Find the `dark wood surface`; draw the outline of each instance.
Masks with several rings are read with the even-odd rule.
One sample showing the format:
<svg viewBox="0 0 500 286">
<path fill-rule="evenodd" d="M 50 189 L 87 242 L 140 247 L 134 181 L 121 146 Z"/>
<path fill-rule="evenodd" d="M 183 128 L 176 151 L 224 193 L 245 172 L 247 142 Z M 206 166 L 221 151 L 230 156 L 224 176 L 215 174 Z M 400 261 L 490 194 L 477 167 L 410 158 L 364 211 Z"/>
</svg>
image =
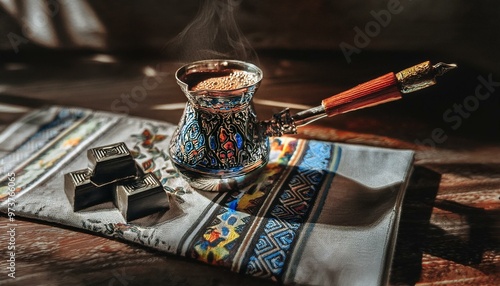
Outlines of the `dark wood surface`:
<svg viewBox="0 0 500 286">
<path fill-rule="evenodd" d="M 478 107 L 463 117 L 458 128 L 442 117 L 445 112 L 475 94 L 479 76 L 499 78 L 493 73 L 462 64 L 459 69 L 442 78 L 439 85 L 397 101 L 373 108 L 322 120 L 300 129 L 298 137 L 402 149 L 416 150 L 415 170 L 405 197 L 390 282 L 395 285 L 498 285 L 500 264 L 500 108 L 499 91 L 493 91 L 488 99 L 478 101 Z M 239 275 L 225 270 L 157 252 L 142 247 L 60 226 L 16 217 L 16 280 L 6 277 L 7 217 L 0 216 L 0 244 L 3 250 L 0 284 L 35 285 L 273 285 L 271 282 Z M 158 105 L 182 103 L 186 100 L 174 81 L 173 73 L 181 64 L 164 58 L 117 55 L 111 57 L 112 63 L 98 62 L 92 54 L 48 54 L 8 60 L 0 71 L 0 102 L 25 106 L 26 110 L 47 104 L 67 105 L 110 111 L 125 111 L 120 101 L 122 94 L 129 94 L 135 86 L 142 86 L 146 74 L 156 71 L 159 85 L 149 91 L 145 100 L 132 102 L 126 110 L 129 115 L 156 119 L 177 123 L 183 108 L 157 109 Z M 256 108 L 260 119 L 266 119 L 283 107 L 264 105 L 262 100 L 271 100 L 275 104 L 292 105 L 292 112 L 298 111 L 295 105 L 316 106 L 324 98 L 360 83 L 391 71 L 395 72 L 424 60 L 447 60 L 430 55 L 412 54 L 373 54 L 366 52 L 353 64 L 346 64 L 342 55 L 329 53 L 262 51 L 258 65 L 264 70 L 265 78 L 256 96 Z M 23 114 L 6 112 L 0 115 L 2 128 Z M 443 130 L 436 137 L 436 129 Z"/>
</svg>

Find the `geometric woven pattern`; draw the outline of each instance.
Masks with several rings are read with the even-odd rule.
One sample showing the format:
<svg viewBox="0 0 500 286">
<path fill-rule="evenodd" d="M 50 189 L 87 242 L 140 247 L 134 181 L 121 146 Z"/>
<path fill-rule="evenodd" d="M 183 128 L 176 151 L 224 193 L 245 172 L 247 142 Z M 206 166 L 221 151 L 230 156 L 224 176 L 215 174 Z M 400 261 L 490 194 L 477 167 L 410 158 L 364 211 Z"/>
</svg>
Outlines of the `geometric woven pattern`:
<svg viewBox="0 0 500 286">
<path fill-rule="evenodd" d="M 236 253 L 244 250 L 239 247 L 248 229 L 252 224 L 256 215 L 261 209 L 263 201 L 269 198 L 271 192 L 275 187 L 275 183 L 273 179 L 266 179 L 258 183 L 252 191 L 246 192 L 236 191 L 225 194 L 223 199 L 220 201 L 218 210 L 213 212 L 211 217 L 205 227 L 201 228 L 196 237 L 191 243 L 191 248 L 190 256 L 206 263 L 231 267 L 233 262 L 233 258 Z M 287 161 L 295 149 L 296 145 L 292 144 L 286 147 L 287 152 L 283 152 L 281 159 Z M 274 172 L 281 171 L 286 168 L 287 164 L 279 164 L 273 167 Z"/>
<path fill-rule="evenodd" d="M 329 174 L 333 177 L 333 172 L 329 171 L 329 163 L 332 157 L 337 155 L 332 145 L 316 144 L 315 142 L 311 142 L 305 151 L 304 156 L 300 163 L 292 172 L 281 188 L 280 195 L 273 206 L 270 210 L 267 221 L 262 229 L 249 260 L 247 265 L 246 274 L 280 280 L 280 275 L 286 265 L 288 255 L 293 247 L 297 235 L 301 228 L 302 224 L 306 221 L 312 205 L 323 183 Z"/>
</svg>

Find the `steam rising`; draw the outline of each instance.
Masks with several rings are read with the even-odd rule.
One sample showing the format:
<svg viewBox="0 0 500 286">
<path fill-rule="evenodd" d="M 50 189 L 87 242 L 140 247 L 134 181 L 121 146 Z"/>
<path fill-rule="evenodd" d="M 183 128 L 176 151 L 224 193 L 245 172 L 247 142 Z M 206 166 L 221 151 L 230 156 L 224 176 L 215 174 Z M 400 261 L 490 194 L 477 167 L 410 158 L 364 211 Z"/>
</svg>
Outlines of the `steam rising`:
<svg viewBox="0 0 500 286">
<path fill-rule="evenodd" d="M 204 0 L 198 13 L 194 20 L 180 33 L 165 46 L 167 52 L 183 61 L 191 61 L 216 58 L 223 59 L 228 58 L 248 61 L 253 62 L 257 61 L 257 56 L 248 41 L 243 35 L 239 29 L 235 19 L 234 12 L 239 6 L 242 0 Z"/>
</svg>

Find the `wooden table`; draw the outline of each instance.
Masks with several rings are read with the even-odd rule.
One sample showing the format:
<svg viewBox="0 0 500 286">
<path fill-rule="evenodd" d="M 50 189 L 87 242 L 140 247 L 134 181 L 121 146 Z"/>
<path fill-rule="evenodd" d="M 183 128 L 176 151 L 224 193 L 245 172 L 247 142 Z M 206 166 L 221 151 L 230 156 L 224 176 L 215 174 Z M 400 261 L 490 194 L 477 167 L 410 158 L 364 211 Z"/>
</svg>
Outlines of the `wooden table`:
<svg viewBox="0 0 500 286">
<path fill-rule="evenodd" d="M 444 285 L 498 285 L 500 264 L 500 139 L 499 90 L 494 90 L 489 98 L 478 100 L 477 109 L 465 110 L 467 117 L 461 115 L 460 122 L 443 119 L 443 115 L 453 109 L 455 104 L 472 104 L 479 76 L 498 78 L 495 74 L 462 65 L 460 69 L 439 80 L 440 84 L 396 102 L 319 121 L 301 129 L 299 137 L 384 147 L 416 150 L 415 170 L 404 201 L 395 255 L 391 271 L 391 284 Z M 147 58 L 127 55 L 58 54 L 46 53 L 13 58 L 0 71 L 0 102 L 23 105 L 28 109 L 47 104 L 69 105 L 108 111 L 125 111 L 132 116 L 139 116 L 177 123 L 184 108 L 178 106 L 186 100 L 174 81 L 173 73 L 181 64 L 155 55 Z M 232 273 L 228 271 L 77 230 L 32 220 L 16 217 L 16 280 L 6 277 L 5 254 L 2 261 L 0 284 L 37 285 L 271 285 L 274 283 Z M 390 71 L 397 71 L 427 59 L 446 61 L 428 54 L 373 54 L 365 51 L 353 64 L 347 64 L 342 55 L 328 52 L 304 52 L 260 51 L 260 64 L 266 76 L 256 96 L 256 108 L 260 118 L 265 119 L 281 109 L 280 103 L 292 103 L 292 113 L 303 107 L 318 105 L 323 98 Z M 150 83 L 159 83 L 153 88 L 149 88 L 146 98 L 141 101 L 124 102 L 122 95 L 128 94 L 137 86 L 143 86 L 147 75 Z M 8 240 L 6 215 L 0 217 L 0 244 L 5 251 Z M 22 114 L 6 112 L 0 115 L 0 124 L 4 127 Z"/>
</svg>

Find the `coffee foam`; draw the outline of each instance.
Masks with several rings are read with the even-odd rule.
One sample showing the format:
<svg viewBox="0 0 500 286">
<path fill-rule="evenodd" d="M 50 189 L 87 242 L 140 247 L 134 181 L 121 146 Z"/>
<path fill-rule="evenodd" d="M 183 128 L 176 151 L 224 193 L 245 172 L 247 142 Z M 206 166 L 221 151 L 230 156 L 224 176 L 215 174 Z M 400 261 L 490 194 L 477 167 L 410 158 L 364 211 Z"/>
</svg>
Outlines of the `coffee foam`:
<svg viewBox="0 0 500 286">
<path fill-rule="evenodd" d="M 200 82 L 191 88 L 192 91 L 207 90 L 232 90 L 252 85 L 258 82 L 258 78 L 257 74 L 247 72 L 243 71 L 235 71 L 226 76 L 216 77 L 209 78 Z"/>
</svg>

